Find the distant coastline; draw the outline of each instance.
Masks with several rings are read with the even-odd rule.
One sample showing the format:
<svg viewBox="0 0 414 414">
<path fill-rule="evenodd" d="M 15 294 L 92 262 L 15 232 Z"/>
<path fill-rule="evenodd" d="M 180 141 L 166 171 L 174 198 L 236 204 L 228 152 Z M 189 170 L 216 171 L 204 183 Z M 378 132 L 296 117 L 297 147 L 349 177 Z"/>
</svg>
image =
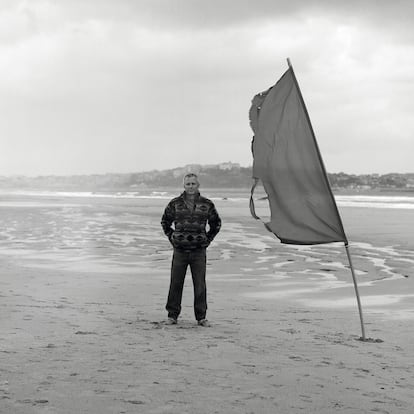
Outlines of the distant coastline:
<svg viewBox="0 0 414 414">
<path fill-rule="evenodd" d="M 242 167 L 236 163 L 228 162 L 219 164 L 209 165 L 193 164 L 166 170 L 157 170 L 135 173 L 116 173 L 83 175 L 57 176 L 53 175 L 32 177 L 22 176 L 0 176 L 0 189 L 21 189 L 44 190 L 77 191 L 132 191 L 149 188 L 175 188 L 181 185 L 182 176 L 188 172 L 196 172 L 200 177 L 204 188 L 224 188 L 237 189 L 250 188 L 252 181 L 252 167 Z M 409 193 L 414 194 L 414 173 L 366 174 L 362 175 L 340 173 L 327 173 L 333 192 L 340 194 L 382 194 Z"/>
</svg>

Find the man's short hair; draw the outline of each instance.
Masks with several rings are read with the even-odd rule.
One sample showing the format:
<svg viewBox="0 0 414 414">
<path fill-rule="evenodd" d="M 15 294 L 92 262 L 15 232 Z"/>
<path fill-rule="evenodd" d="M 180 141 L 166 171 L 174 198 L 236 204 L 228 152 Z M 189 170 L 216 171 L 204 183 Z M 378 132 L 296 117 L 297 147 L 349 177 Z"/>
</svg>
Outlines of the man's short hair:
<svg viewBox="0 0 414 414">
<path fill-rule="evenodd" d="M 193 173 L 188 173 L 183 177 L 183 181 L 184 183 L 186 179 L 189 178 L 194 178 L 198 181 L 196 182 L 199 182 L 197 174 Z"/>
</svg>

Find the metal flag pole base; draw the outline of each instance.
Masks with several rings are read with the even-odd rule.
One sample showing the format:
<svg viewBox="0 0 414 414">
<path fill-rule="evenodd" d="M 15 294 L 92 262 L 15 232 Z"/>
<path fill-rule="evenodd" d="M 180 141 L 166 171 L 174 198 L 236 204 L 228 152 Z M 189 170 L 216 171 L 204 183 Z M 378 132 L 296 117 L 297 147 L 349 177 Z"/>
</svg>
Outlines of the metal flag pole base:
<svg viewBox="0 0 414 414">
<path fill-rule="evenodd" d="M 351 257 L 349 250 L 349 246 L 347 242 L 346 241 L 345 246 L 345 247 L 349 262 L 352 276 L 356 295 L 359 312 L 361 325 L 362 335 L 360 339 L 360 340 L 364 341 L 368 341 L 367 340 L 365 333 L 364 323 L 363 319 L 362 308 L 356 279 Z"/>
</svg>

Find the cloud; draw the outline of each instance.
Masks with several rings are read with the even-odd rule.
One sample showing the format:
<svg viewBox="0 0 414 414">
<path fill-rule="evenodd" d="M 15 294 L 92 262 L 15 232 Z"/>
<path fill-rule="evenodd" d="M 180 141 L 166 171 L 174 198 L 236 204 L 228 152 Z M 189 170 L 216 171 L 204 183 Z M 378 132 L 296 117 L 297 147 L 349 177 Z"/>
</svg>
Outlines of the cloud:
<svg viewBox="0 0 414 414">
<path fill-rule="evenodd" d="M 7 137 L 1 161 L 3 171 L 92 172 L 141 170 L 168 167 L 194 162 L 210 163 L 231 160 L 246 165 L 251 163 L 250 145 L 251 133 L 248 124 L 247 113 L 252 95 L 273 85 L 287 67 L 285 57 L 291 57 L 329 171 L 362 172 L 367 169 L 411 168 L 411 163 L 401 164 L 397 159 L 410 151 L 410 140 L 414 127 L 411 117 L 412 110 L 414 50 L 412 40 L 413 30 L 407 18 L 412 7 L 411 2 L 381 2 L 289 1 L 187 1 L 181 0 L 149 1 L 75 0 L 63 2 L 33 0 L 3 2 L 0 12 L 0 65 L 0 108 L 9 123 L 0 125 L 0 136 Z M 368 165 L 366 155 L 375 146 L 379 162 Z M 22 154 L 23 148 L 35 155 Z M 40 159 L 53 160 L 41 164 Z"/>
</svg>

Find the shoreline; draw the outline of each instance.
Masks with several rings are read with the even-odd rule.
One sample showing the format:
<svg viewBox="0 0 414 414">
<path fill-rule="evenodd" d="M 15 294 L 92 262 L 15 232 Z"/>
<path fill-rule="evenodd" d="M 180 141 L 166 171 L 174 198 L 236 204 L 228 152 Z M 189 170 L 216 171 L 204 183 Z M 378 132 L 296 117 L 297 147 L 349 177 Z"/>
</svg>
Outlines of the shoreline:
<svg viewBox="0 0 414 414">
<path fill-rule="evenodd" d="M 178 182 L 178 186 L 157 186 L 106 188 L 84 187 L 0 187 L 0 194 L 7 194 L 31 192 L 38 193 L 44 192 L 57 193 L 123 193 L 127 192 L 134 193 L 138 193 L 144 191 L 165 191 L 175 193 L 182 190 Z M 331 189 L 334 195 L 364 195 L 368 196 L 385 195 L 391 196 L 396 195 L 405 194 L 409 196 L 414 196 L 414 187 L 399 188 L 395 187 L 352 188 L 340 187 L 332 187 Z M 245 193 L 250 195 L 251 185 L 243 187 L 202 187 L 202 191 L 214 193 L 216 192 Z M 259 185 L 259 189 L 262 187 Z"/>
</svg>

